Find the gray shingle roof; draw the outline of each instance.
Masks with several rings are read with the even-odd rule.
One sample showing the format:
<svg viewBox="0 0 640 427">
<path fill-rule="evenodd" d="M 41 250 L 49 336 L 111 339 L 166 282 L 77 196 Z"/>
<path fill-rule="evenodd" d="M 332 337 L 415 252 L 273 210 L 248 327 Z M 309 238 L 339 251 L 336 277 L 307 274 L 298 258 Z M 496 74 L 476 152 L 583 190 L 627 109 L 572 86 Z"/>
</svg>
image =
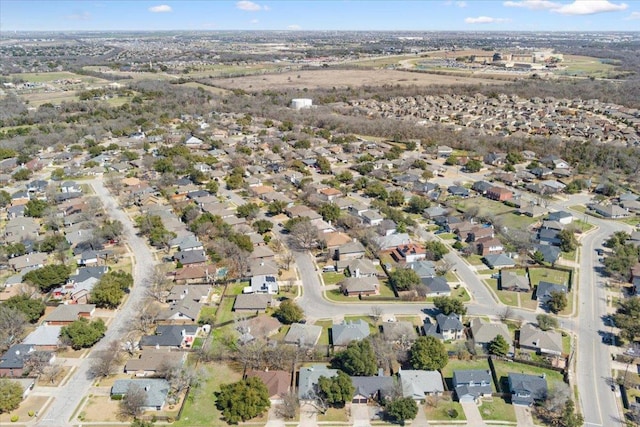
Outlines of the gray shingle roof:
<svg viewBox="0 0 640 427">
<path fill-rule="evenodd" d="M 121 379 L 115 381 L 111 389 L 111 395 L 126 395 L 131 386 L 137 386 L 146 391 L 147 398 L 146 403 L 146 407 L 161 407 L 163 406 L 170 388 L 168 381 L 164 379 Z"/>
<path fill-rule="evenodd" d="M 370 331 L 369 324 L 360 318 L 359 320 L 343 322 L 332 326 L 332 335 L 333 345 L 337 345 L 339 346 L 346 345 L 351 341 L 363 339 L 370 335 Z"/>
</svg>

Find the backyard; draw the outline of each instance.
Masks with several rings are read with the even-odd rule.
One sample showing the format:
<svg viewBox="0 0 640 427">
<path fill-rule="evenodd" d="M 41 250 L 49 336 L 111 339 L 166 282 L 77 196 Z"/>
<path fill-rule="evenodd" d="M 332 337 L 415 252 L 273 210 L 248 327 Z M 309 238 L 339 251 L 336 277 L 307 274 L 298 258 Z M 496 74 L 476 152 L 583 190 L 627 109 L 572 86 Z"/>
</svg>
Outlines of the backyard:
<svg viewBox="0 0 640 427">
<path fill-rule="evenodd" d="M 503 392 L 508 392 L 508 373 L 520 373 L 539 376 L 545 374 L 549 388 L 552 389 L 561 383 L 563 383 L 563 377 L 561 373 L 556 371 L 535 366 L 532 366 L 515 362 L 510 362 L 498 360 L 494 360 L 493 362 L 497 377 Z"/>
</svg>

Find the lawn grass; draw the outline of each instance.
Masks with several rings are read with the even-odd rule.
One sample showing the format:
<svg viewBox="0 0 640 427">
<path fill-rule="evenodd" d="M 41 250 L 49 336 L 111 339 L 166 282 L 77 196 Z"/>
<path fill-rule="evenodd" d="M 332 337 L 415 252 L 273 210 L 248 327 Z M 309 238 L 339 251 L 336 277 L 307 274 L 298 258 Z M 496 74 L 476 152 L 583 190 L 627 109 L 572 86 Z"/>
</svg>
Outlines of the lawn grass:
<svg viewBox="0 0 640 427">
<path fill-rule="evenodd" d="M 493 360 L 494 366 L 496 371 L 496 375 L 501 384 L 502 390 L 503 392 L 508 389 L 508 373 L 520 373 L 539 376 L 543 374 L 546 376 L 547 382 L 550 389 L 554 388 L 559 384 L 563 382 L 563 378 L 561 373 L 552 370 L 534 366 L 527 365 L 515 362 L 510 362 L 498 360 Z"/>
<path fill-rule="evenodd" d="M 483 420 L 488 421 L 494 420 L 497 421 L 501 421 L 517 423 L 517 419 L 513 405 L 509 404 L 502 398 L 495 397 L 491 400 L 483 400 L 479 408 L 479 410 Z"/>
<path fill-rule="evenodd" d="M 205 306 L 201 308 L 201 309 L 199 317 L 199 321 L 201 320 L 206 323 L 211 322 L 215 319 L 215 315 L 217 311 L 217 307 L 213 306 Z"/>
<path fill-rule="evenodd" d="M 232 310 L 235 300 L 234 298 L 222 298 L 220 304 L 216 313 L 216 323 L 219 324 L 224 323 L 230 321 L 234 319 L 234 314 Z"/>
<path fill-rule="evenodd" d="M 485 198 L 479 197 L 474 198 L 466 199 L 457 204 L 457 207 L 465 211 L 472 207 L 477 206 L 480 210 L 480 215 L 485 214 L 500 215 L 509 212 L 513 211 L 513 208 L 505 205 L 505 204 Z"/>
<path fill-rule="evenodd" d="M 586 232 L 594 228 L 595 226 L 589 223 L 582 220 L 576 220 L 572 222 L 577 228 L 583 232 Z"/>
<path fill-rule="evenodd" d="M 466 288 L 460 286 L 456 289 L 452 289 L 451 294 L 451 298 L 459 300 L 464 303 L 469 302 L 471 301 L 471 297 L 466 289 Z M 426 302 L 431 303 L 432 303 L 435 297 L 429 297 L 431 298 L 426 298 Z"/>
<path fill-rule="evenodd" d="M 220 412 L 212 401 L 215 392 L 219 391 L 221 384 L 225 384 L 235 382 L 241 380 L 241 374 L 233 370 L 225 364 L 216 363 L 206 365 L 205 370 L 207 374 L 206 378 L 202 380 L 200 388 L 194 392 L 192 392 L 187 400 L 180 420 L 176 421 L 173 426 L 180 427 L 203 426 L 225 426 L 227 425 L 223 420 Z"/>
<path fill-rule="evenodd" d="M 317 418 L 318 422 L 331 423 L 331 422 L 338 423 L 345 423 L 349 421 L 349 417 L 347 415 L 345 408 L 334 408 L 330 407 L 324 414 L 318 412 Z"/>
<path fill-rule="evenodd" d="M 452 271 L 447 271 L 444 277 L 447 281 L 448 282 L 458 282 L 459 280 L 458 276 Z"/>
<path fill-rule="evenodd" d="M 516 307 L 519 307 L 517 293 L 509 291 L 498 290 L 498 279 L 486 279 L 482 281 L 496 294 L 498 298 L 503 304 Z"/>
<path fill-rule="evenodd" d="M 537 221 L 537 219 L 524 215 L 518 214 L 513 211 L 500 215 L 499 217 L 501 220 L 503 225 L 509 229 L 527 230 L 531 225 Z"/>
<path fill-rule="evenodd" d="M 550 268 L 530 268 L 529 270 L 530 282 L 532 287 L 538 285 L 540 281 L 544 281 L 554 283 L 568 285 L 570 276 L 569 272 Z"/>
<path fill-rule="evenodd" d="M 337 284 L 346 278 L 346 277 L 343 273 L 333 272 L 325 272 L 327 273 L 322 273 L 322 277 L 325 285 L 335 285 Z"/>
<path fill-rule="evenodd" d="M 454 359 L 450 359 L 446 366 L 442 370 L 442 374 L 445 379 L 453 377 L 453 372 L 457 370 L 490 370 L 489 365 L 487 359 L 463 360 Z"/>
<path fill-rule="evenodd" d="M 576 251 L 574 250 L 575 251 L 565 252 L 561 252 L 561 257 L 566 260 L 571 261 L 575 261 L 576 257 Z"/>
<path fill-rule="evenodd" d="M 473 254 L 469 256 L 466 259 L 469 263 L 470 264 L 474 266 L 479 266 L 484 265 L 484 262 L 482 260 L 483 256 L 477 254 Z"/>
<path fill-rule="evenodd" d="M 520 303 L 522 308 L 525 308 L 531 310 L 536 310 L 538 306 L 538 301 L 533 299 L 533 294 L 534 293 L 531 292 L 527 293 L 521 293 L 520 296 Z"/>
<path fill-rule="evenodd" d="M 427 420 L 440 421 L 465 421 L 466 417 L 460 403 L 449 400 L 445 400 L 444 398 L 438 402 L 436 407 L 428 405 L 425 406 L 425 412 Z M 453 417 L 449 415 L 449 410 L 455 410 L 457 416 Z"/>
<path fill-rule="evenodd" d="M 242 294 L 243 289 L 251 284 L 250 283 L 249 281 L 242 281 L 240 282 L 231 283 L 227 286 L 226 290 L 225 295 L 237 295 Z"/>
<path fill-rule="evenodd" d="M 340 302 L 348 302 L 359 303 L 357 302 L 372 303 L 377 296 L 368 297 L 364 295 L 361 300 L 356 296 L 347 296 L 338 289 L 331 289 L 325 293 L 327 299 L 331 301 Z M 388 280 L 384 280 L 380 282 L 379 293 L 379 297 L 382 297 L 392 299 L 396 298 L 391 288 L 388 284 Z"/>
<path fill-rule="evenodd" d="M 456 235 L 455 233 L 442 233 L 438 235 L 439 238 L 443 240 L 455 240 L 457 236 Z"/>
<path fill-rule="evenodd" d="M 583 205 L 574 205 L 569 207 L 570 209 L 581 213 L 585 213 L 587 212 L 587 208 Z"/>
<path fill-rule="evenodd" d="M 562 334 L 563 353 L 568 354 L 570 353 L 571 347 L 571 335 L 567 333 L 563 332 L 562 331 Z"/>
<path fill-rule="evenodd" d="M 318 345 L 323 345 L 325 346 L 329 345 L 329 330 L 332 326 L 334 321 L 330 320 L 319 320 L 314 323 L 314 325 L 323 327 L 322 332 L 318 341 Z"/>
</svg>

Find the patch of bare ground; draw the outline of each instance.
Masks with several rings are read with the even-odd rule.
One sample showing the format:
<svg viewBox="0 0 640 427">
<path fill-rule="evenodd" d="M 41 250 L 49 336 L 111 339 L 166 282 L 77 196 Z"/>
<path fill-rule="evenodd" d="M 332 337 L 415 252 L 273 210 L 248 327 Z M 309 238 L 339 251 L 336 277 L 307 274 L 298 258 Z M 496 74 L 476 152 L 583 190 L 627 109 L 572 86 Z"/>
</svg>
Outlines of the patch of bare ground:
<svg viewBox="0 0 640 427">
<path fill-rule="evenodd" d="M 452 85 L 476 85 L 481 84 L 500 85 L 506 82 L 488 79 L 459 76 L 441 75 L 391 70 L 350 70 L 326 69 L 324 70 L 309 70 L 275 74 L 238 77 L 227 79 L 212 79 L 208 81 L 216 86 L 229 89 L 242 89 L 248 91 L 258 91 L 270 89 L 323 89 L 368 86 L 396 85 L 405 86 Z"/>
</svg>

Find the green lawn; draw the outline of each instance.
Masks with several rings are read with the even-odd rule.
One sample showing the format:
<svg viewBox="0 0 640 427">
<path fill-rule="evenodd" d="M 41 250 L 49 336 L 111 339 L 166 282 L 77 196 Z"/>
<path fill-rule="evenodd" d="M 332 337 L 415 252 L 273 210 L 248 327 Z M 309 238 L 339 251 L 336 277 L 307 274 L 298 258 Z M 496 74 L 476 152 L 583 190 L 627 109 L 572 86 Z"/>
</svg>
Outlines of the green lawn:
<svg viewBox="0 0 640 427">
<path fill-rule="evenodd" d="M 562 333 L 563 353 L 568 354 L 570 353 L 571 347 L 571 335 L 567 333 L 563 332 Z"/>
<path fill-rule="evenodd" d="M 448 282 L 457 282 L 460 280 L 456 274 L 452 271 L 447 271 L 444 277 L 447 281 Z"/>
<path fill-rule="evenodd" d="M 523 364 L 515 362 L 509 362 L 497 360 L 494 360 L 494 366 L 496 370 L 496 375 L 501 383 L 503 392 L 507 389 L 508 385 L 507 384 L 508 373 L 520 373 L 534 375 L 546 375 L 548 386 L 552 389 L 558 384 L 563 382 L 563 378 L 561 373 L 548 369 Z"/>
<path fill-rule="evenodd" d="M 331 423 L 329 422 L 341 423 L 345 423 L 349 421 L 349 417 L 347 415 L 345 408 L 330 408 L 323 414 L 318 414 L 317 418 L 318 422 Z"/>
<path fill-rule="evenodd" d="M 529 268 L 530 282 L 532 287 L 537 285 L 541 281 L 545 281 L 553 283 L 569 285 L 570 273 L 565 271 L 548 268 Z"/>
<path fill-rule="evenodd" d="M 489 421 L 493 420 L 517 423 L 517 419 L 513 405 L 507 403 L 504 399 L 495 397 L 491 401 L 483 400 L 482 404 L 480 405 L 479 410 L 483 420 Z"/>
<path fill-rule="evenodd" d="M 517 293 L 509 291 L 498 290 L 498 279 L 486 279 L 482 281 L 496 294 L 498 298 L 503 304 L 511 306 L 518 307 L 518 300 Z"/>
<path fill-rule="evenodd" d="M 465 421 L 466 419 L 461 403 L 443 399 L 438 402 L 436 407 L 425 405 L 425 411 L 427 420 L 440 421 Z M 449 413 L 450 410 L 454 410 L 456 416 L 452 417 Z"/>
<path fill-rule="evenodd" d="M 220 385 L 241 380 L 241 375 L 231 369 L 225 364 L 214 363 L 206 366 L 207 377 L 202 382 L 200 389 L 192 392 L 187 400 L 180 420 L 175 422 L 173 426 L 180 427 L 203 426 L 228 426 L 221 418 L 221 414 L 218 410 L 213 402 L 213 397 L 214 393 L 220 390 Z"/>
<path fill-rule="evenodd" d="M 576 259 L 576 251 L 574 250 L 575 251 L 565 252 L 561 252 L 561 257 L 566 260 L 571 261 L 575 261 Z"/>
<path fill-rule="evenodd" d="M 346 276 L 342 273 L 332 272 L 322 273 L 322 277 L 325 285 L 335 285 L 341 281 L 345 279 Z"/>
<path fill-rule="evenodd" d="M 446 366 L 442 370 L 442 374 L 445 379 L 453 377 L 453 372 L 457 370 L 489 370 L 489 365 L 487 359 L 464 360 L 450 359 Z"/>
<path fill-rule="evenodd" d="M 500 202 L 494 201 L 486 198 L 480 197 L 477 197 L 465 200 L 457 204 L 457 207 L 465 211 L 471 207 L 476 206 L 480 208 L 480 214 L 489 214 L 498 215 L 513 211 L 514 208 L 507 206 Z"/>
<path fill-rule="evenodd" d="M 224 323 L 230 321 L 234 319 L 234 314 L 232 310 L 235 300 L 234 298 L 222 298 L 220 304 L 216 313 L 216 323 L 221 324 L 219 323 Z"/>
<path fill-rule="evenodd" d="M 595 226 L 589 223 L 582 220 L 576 220 L 571 223 L 574 225 L 583 232 L 586 232 L 594 228 Z"/>
<path fill-rule="evenodd" d="M 469 263 L 470 264 L 476 266 L 484 265 L 483 261 L 482 260 L 482 256 L 477 254 L 473 254 L 466 258 L 466 259 Z"/>
<path fill-rule="evenodd" d="M 570 209 L 581 213 L 585 213 L 587 212 L 587 208 L 583 205 L 575 205 L 569 207 Z"/>
<path fill-rule="evenodd" d="M 526 215 L 521 215 L 514 212 L 509 212 L 499 216 L 500 219 L 505 227 L 512 229 L 527 230 L 531 225 L 537 221 L 537 219 L 530 217 Z"/>
<path fill-rule="evenodd" d="M 395 295 L 393 291 L 389 285 L 387 280 L 383 280 L 380 282 L 379 295 L 377 296 L 369 296 L 371 297 L 363 296 L 361 300 L 356 296 L 347 296 L 342 293 L 339 289 L 334 289 L 330 290 L 325 293 L 328 300 L 339 302 L 351 302 L 356 303 L 361 302 L 370 303 L 377 298 L 383 298 L 396 299 Z"/>
<path fill-rule="evenodd" d="M 455 240 L 457 236 L 456 235 L 455 233 L 441 233 L 443 234 L 439 234 L 438 237 L 443 240 Z"/>
<path fill-rule="evenodd" d="M 456 289 L 452 289 L 451 294 L 451 298 L 457 299 L 463 302 L 464 303 L 471 301 L 471 297 L 467 291 L 465 287 L 460 287 Z M 430 303 L 433 302 L 434 298 L 427 298 L 426 301 Z"/>
<path fill-rule="evenodd" d="M 217 310 L 217 307 L 213 306 L 203 306 L 200 312 L 199 321 L 203 321 L 205 323 L 212 323 L 215 318 L 215 314 Z"/>
<path fill-rule="evenodd" d="M 225 295 L 237 295 L 242 294 L 243 289 L 251 284 L 250 283 L 249 281 L 240 281 L 242 282 L 237 282 L 228 284 L 227 289 Z"/>
<path fill-rule="evenodd" d="M 321 326 L 323 329 L 320 337 L 318 343 L 318 345 L 329 345 L 329 330 L 332 326 L 334 321 L 330 320 L 320 320 L 313 323 L 317 326 Z"/>
</svg>

